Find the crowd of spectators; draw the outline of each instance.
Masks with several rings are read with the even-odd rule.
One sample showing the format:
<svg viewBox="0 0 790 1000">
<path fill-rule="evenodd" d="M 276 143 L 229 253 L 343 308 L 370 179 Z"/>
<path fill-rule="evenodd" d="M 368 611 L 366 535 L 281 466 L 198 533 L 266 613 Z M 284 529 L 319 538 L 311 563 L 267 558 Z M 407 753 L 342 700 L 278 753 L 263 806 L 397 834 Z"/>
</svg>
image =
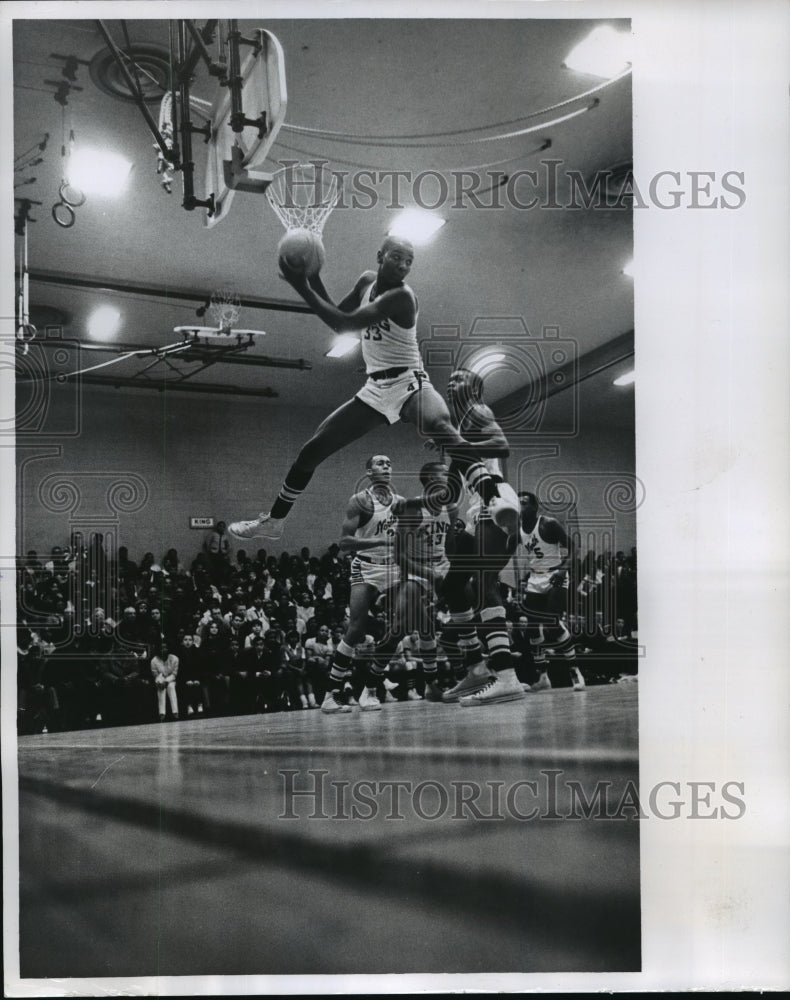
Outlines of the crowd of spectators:
<svg viewBox="0 0 790 1000">
<path fill-rule="evenodd" d="M 186 563 L 172 547 L 159 559 L 148 551 L 135 563 L 125 547 L 105 554 L 100 534 L 73 535 L 67 546 L 55 546 L 42 561 L 34 550 L 18 560 L 18 726 L 21 733 L 152 722 L 158 720 L 318 708 L 326 689 L 333 654 L 348 619 L 349 560 L 334 543 L 319 557 L 305 547 L 297 553 L 269 554 L 265 549 L 233 551 L 222 521 L 207 536 L 201 552 Z M 636 551 L 628 556 L 590 553 L 571 572 L 569 622 L 590 683 L 636 672 Z M 381 700 L 420 700 L 424 688 L 417 637 L 406 637 L 392 661 L 380 692 Z M 507 609 L 518 674 L 529 682 L 531 655 L 517 592 L 509 591 Z M 363 658 L 387 632 L 387 610 L 383 598 L 369 618 L 367 640 L 357 651 Z M 439 652 L 440 686 L 451 686 L 462 667 Z M 355 700 L 363 686 L 363 670 L 347 685 L 346 698 Z M 449 616 L 440 601 L 436 607 L 438 631 L 450 631 Z"/>
</svg>

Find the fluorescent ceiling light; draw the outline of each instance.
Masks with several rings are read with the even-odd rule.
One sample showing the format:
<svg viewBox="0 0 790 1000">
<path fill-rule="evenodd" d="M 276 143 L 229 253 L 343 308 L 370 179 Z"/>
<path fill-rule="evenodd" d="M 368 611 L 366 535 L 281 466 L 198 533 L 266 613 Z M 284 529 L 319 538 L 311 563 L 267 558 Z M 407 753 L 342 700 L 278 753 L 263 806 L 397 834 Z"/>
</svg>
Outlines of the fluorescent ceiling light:
<svg viewBox="0 0 790 1000">
<path fill-rule="evenodd" d="M 625 373 L 614 380 L 613 384 L 617 386 L 624 386 L 632 384 L 635 382 L 635 370 Z"/>
<path fill-rule="evenodd" d="M 625 266 L 622 270 L 622 273 L 632 278 L 634 273 L 633 267 L 634 269 L 634 263 L 631 259 Z"/>
<path fill-rule="evenodd" d="M 608 79 L 617 76 L 631 65 L 631 35 L 626 32 L 618 32 L 610 26 L 603 25 L 594 29 L 587 38 L 574 48 L 564 61 L 564 66 L 579 72 Z"/>
<path fill-rule="evenodd" d="M 116 332 L 118 328 L 120 320 L 120 314 L 119 310 L 111 306 L 103 306 L 98 308 L 93 312 L 88 321 L 88 330 L 91 338 L 99 340 L 106 340 L 111 338 Z"/>
<path fill-rule="evenodd" d="M 68 166 L 68 180 L 71 185 L 87 195 L 108 196 L 117 196 L 122 192 L 126 184 L 132 163 L 116 153 L 92 149 L 78 149 L 70 156 Z"/>
<path fill-rule="evenodd" d="M 397 217 L 388 231 L 388 235 L 406 238 L 416 245 L 426 244 L 447 221 L 436 214 L 417 208 L 412 207 L 406 209 Z"/>
<path fill-rule="evenodd" d="M 356 334 L 343 334 L 338 337 L 333 346 L 325 355 L 327 357 L 336 358 L 344 356 L 352 351 L 359 343 L 359 336 Z"/>
<path fill-rule="evenodd" d="M 497 351 L 487 351 L 480 355 L 470 366 L 471 371 L 478 373 L 490 367 L 503 361 L 506 357 L 505 353 Z"/>
</svg>

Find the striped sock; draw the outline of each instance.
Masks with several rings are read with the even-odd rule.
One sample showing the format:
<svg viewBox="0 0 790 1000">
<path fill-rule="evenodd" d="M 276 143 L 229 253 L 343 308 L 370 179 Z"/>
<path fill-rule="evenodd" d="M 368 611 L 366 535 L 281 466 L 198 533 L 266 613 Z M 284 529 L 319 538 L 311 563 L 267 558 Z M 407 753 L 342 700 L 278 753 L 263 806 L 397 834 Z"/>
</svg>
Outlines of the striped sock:
<svg viewBox="0 0 790 1000">
<path fill-rule="evenodd" d="M 438 674 L 437 665 L 437 643 L 435 638 L 421 639 L 420 640 L 420 652 L 423 665 L 423 673 L 427 683 L 429 683 L 437 679 Z"/>
<path fill-rule="evenodd" d="M 467 464 L 463 460 L 457 463 L 464 476 L 469 487 L 480 495 L 484 503 L 488 503 L 497 493 L 497 485 L 486 466 L 481 461 L 471 461 Z"/>
<path fill-rule="evenodd" d="M 304 491 L 312 478 L 313 473 L 292 466 L 289 471 L 270 512 L 270 516 L 275 519 L 284 519 L 289 513 L 294 503 Z"/>
<path fill-rule="evenodd" d="M 338 645 L 333 657 L 333 668 L 337 669 L 338 674 L 349 675 L 353 669 L 353 664 L 354 648 L 345 642 L 345 640 L 341 640 Z"/>
<path fill-rule="evenodd" d="M 474 614 L 472 609 L 460 612 L 451 612 L 451 622 L 457 626 L 457 640 L 458 648 L 464 652 L 467 666 L 471 667 L 482 661 L 483 655 L 483 649 L 477 634 L 476 628 L 474 624 Z"/>
<path fill-rule="evenodd" d="M 382 680 L 388 665 L 400 641 L 401 636 L 389 633 L 376 645 L 373 657 L 366 672 L 367 676 L 366 682 L 368 687 L 374 687 Z"/>
<path fill-rule="evenodd" d="M 490 668 L 497 672 L 507 669 L 512 666 L 510 643 L 504 606 L 483 608 L 480 615 L 485 631 L 485 636 Z"/>
</svg>

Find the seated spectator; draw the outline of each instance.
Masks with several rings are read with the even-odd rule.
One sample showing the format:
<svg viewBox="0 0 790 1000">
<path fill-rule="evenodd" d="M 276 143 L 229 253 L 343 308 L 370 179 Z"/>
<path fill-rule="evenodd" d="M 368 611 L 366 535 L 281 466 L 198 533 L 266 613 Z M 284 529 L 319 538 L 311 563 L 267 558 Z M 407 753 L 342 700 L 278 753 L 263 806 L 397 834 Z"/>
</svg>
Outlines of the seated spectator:
<svg viewBox="0 0 790 1000">
<path fill-rule="evenodd" d="M 318 708 L 312 685 L 306 671 L 304 651 L 297 630 L 291 630 L 286 634 L 284 648 L 286 668 L 286 679 L 290 701 L 293 706 L 300 704 L 302 708 Z"/>
<path fill-rule="evenodd" d="M 314 615 L 315 609 L 312 596 L 309 592 L 305 590 L 300 593 L 296 603 L 296 627 L 300 636 L 304 636 L 307 624 Z"/>
<path fill-rule="evenodd" d="M 179 664 L 176 687 L 178 703 L 185 705 L 187 714 L 194 714 L 203 710 L 202 690 L 200 673 L 199 654 L 194 642 L 194 636 L 189 632 L 185 632 L 177 649 Z"/>
<path fill-rule="evenodd" d="M 222 632 L 219 623 L 213 619 L 205 626 L 200 645 L 200 672 L 206 709 L 213 715 L 224 714 L 228 708 L 230 689 L 230 678 L 226 665 L 229 643 L 227 634 Z"/>
<path fill-rule="evenodd" d="M 269 630 L 270 624 L 269 619 L 264 608 L 264 598 L 261 596 L 256 596 L 253 601 L 252 605 L 246 609 L 245 616 L 248 622 L 260 621 L 262 625 L 262 634 Z"/>
<path fill-rule="evenodd" d="M 328 687 L 330 667 L 335 648 L 331 638 L 328 626 L 323 625 L 318 628 L 315 636 L 307 639 L 304 643 L 305 664 L 307 677 L 317 698 L 322 699 Z"/>
<path fill-rule="evenodd" d="M 170 548 L 163 557 L 161 565 L 163 573 L 172 576 L 176 576 L 183 575 L 185 571 L 184 567 L 179 558 L 176 548 Z"/>
<path fill-rule="evenodd" d="M 417 632 L 412 632 L 399 643 L 394 656 L 389 666 L 389 674 L 392 681 L 398 684 L 398 688 L 393 692 L 398 700 L 409 700 L 416 701 L 423 699 L 416 689 L 418 674 L 422 662 L 419 656 L 419 636 Z"/>
<path fill-rule="evenodd" d="M 100 701 L 102 720 L 112 725 L 124 725 L 130 723 L 149 720 L 152 715 L 148 699 L 152 682 L 141 674 L 145 655 L 136 653 L 127 647 L 114 644 L 99 664 Z"/>
<path fill-rule="evenodd" d="M 164 723 L 166 716 L 166 698 L 169 702 L 172 715 L 175 720 L 179 719 L 176 686 L 176 679 L 179 667 L 179 660 L 169 649 L 167 643 L 163 641 L 160 646 L 158 653 L 151 659 L 151 671 L 156 689 L 159 721 Z"/>
<path fill-rule="evenodd" d="M 258 618 L 250 623 L 250 630 L 245 637 L 244 642 L 244 649 L 250 649 L 257 638 L 263 638 L 263 624 Z"/>
</svg>

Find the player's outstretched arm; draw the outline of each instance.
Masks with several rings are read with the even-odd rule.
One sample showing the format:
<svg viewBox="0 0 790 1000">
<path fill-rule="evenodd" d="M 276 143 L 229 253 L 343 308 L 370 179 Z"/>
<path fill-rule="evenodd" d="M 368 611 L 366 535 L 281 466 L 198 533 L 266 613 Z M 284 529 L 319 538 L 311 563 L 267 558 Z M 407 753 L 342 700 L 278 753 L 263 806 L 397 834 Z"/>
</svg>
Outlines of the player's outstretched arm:
<svg viewBox="0 0 790 1000">
<path fill-rule="evenodd" d="M 413 294 L 409 288 L 403 286 L 386 291 L 372 302 L 363 306 L 358 305 L 347 312 L 343 310 L 344 305 L 347 309 L 354 304 L 354 299 L 350 296 L 338 307 L 320 296 L 311 285 L 303 272 L 292 270 L 283 259 L 280 263 L 283 276 L 321 319 L 337 333 L 363 330 L 381 320 L 392 318 L 402 326 L 411 326 L 416 316 L 416 303 Z M 352 295 L 359 301 L 358 289 L 363 281 L 361 277 Z"/>
</svg>

